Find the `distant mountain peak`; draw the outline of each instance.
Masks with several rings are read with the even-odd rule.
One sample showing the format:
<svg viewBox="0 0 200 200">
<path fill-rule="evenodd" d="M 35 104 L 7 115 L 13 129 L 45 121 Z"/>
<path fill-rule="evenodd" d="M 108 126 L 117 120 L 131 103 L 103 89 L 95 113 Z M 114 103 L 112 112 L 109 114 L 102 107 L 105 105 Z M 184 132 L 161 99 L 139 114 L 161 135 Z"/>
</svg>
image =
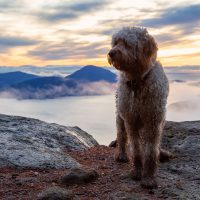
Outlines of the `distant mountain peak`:
<svg viewBox="0 0 200 200">
<path fill-rule="evenodd" d="M 112 83 L 116 82 L 116 75 L 109 70 L 104 68 L 91 65 L 86 65 L 88 66 L 85 66 L 79 70 L 78 70 L 72 74 L 66 77 L 67 79 L 71 79 L 79 81 L 90 82 L 95 82 L 104 81 Z"/>
<path fill-rule="evenodd" d="M 82 67 L 82 69 L 85 68 L 102 68 L 97 66 L 91 65 L 85 65 L 87 66 Z"/>
</svg>

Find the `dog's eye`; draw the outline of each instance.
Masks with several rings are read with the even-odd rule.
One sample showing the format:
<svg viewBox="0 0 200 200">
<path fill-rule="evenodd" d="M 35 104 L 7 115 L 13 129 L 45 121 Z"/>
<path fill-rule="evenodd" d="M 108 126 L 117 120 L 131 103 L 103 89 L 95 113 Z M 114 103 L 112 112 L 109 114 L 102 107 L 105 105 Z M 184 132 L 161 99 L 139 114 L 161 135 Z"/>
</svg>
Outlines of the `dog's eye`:
<svg viewBox="0 0 200 200">
<path fill-rule="evenodd" d="M 130 48 L 131 46 L 126 42 L 124 42 L 124 46 L 127 48 Z"/>
<path fill-rule="evenodd" d="M 124 41 L 121 39 L 117 39 L 119 40 L 115 41 L 115 45 L 122 44 L 124 44 Z"/>
<path fill-rule="evenodd" d="M 115 46 L 119 43 L 117 42 L 118 41 L 114 42 L 114 46 Z"/>
</svg>

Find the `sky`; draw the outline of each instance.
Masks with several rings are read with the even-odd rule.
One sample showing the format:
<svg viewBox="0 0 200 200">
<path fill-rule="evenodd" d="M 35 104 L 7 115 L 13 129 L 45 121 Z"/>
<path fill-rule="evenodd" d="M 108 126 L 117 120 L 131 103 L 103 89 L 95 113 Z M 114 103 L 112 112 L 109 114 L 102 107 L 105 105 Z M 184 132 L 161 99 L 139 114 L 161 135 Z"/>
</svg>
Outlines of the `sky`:
<svg viewBox="0 0 200 200">
<path fill-rule="evenodd" d="M 91 64 L 99 66 L 108 66 L 106 55 L 110 48 L 111 38 L 112 34 L 124 26 L 138 26 L 147 27 L 148 31 L 155 37 L 159 47 L 158 58 L 165 66 L 190 66 L 199 65 L 200 49 L 200 0 L 176 0 L 172 1 L 166 0 L 98 0 L 36 0 L 32 1 L 28 0 L 0 0 L 0 66 L 7 66 L 34 65 L 40 66 L 53 65 L 86 65 Z"/>
</svg>

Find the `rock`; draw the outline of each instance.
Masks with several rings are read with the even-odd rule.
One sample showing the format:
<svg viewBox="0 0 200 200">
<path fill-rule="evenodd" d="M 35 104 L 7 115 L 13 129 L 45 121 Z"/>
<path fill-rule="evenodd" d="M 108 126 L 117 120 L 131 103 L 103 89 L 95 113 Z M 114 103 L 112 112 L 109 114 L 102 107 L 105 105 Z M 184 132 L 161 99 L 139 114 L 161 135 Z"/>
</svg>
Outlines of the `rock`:
<svg viewBox="0 0 200 200">
<path fill-rule="evenodd" d="M 53 187 L 49 188 L 45 190 L 40 194 L 38 196 L 38 200 L 71 200 L 73 199 L 73 195 L 72 192 L 62 188 L 58 187 Z"/>
<path fill-rule="evenodd" d="M 116 147 L 117 145 L 117 140 L 112 141 L 109 145 L 109 147 Z"/>
<path fill-rule="evenodd" d="M 87 169 L 83 169 L 78 168 L 74 169 L 71 169 L 68 173 L 61 177 L 61 183 L 65 185 L 82 184 L 91 182 L 97 179 L 98 178 L 98 174 L 95 170 Z"/>
<path fill-rule="evenodd" d="M 29 159 L 27 162 L 32 164 L 27 166 L 33 166 L 33 158 L 40 158 L 38 162 L 43 164 L 35 166 L 45 167 L 45 162 L 49 162 L 47 166 L 56 167 L 71 167 L 66 174 L 63 175 L 59 183 L 60 174 L 63 174 L 63 169 L 46 170 L 9 169 L 11 168 L 2 169 L 0 186 L 2 188 L 1 199 L 26 199 L 32 196 L 34 200 L 38 192 L 38 188 L 60 184 L 68 188 L 73 189 L 74 199 L 128 199 L 132 200 L 136 199 L 140 200 L 165 199 L 184 200 L 188 199 L 195 200 L 200 200 L 200 192 L 199 188 L 200 184 L 200 121 L 182 122 L 166 122 L 162 142 L 162 149 L 168 150 L 173 153 L 176 157 L 168 162 L 160 163 L 159 169 L 156 178 L 158 182 L 158 189 L 144 189 L 140 186 L 141 182 L 133 180 L 129 173 L 133 168 L 132 164 L 125 163 L 121 164 L 115 162 L 114 157 L 115 149 L 108 147 L 99 145 L 94 148 L 87 149 L 97 144 L 92 138 L 78 128 L 66 127 L 55 124 L 50 124 L 32 119 L 0 115 L 0 164 L 10 164 L 7 166 L 22 166 L 18 164 L 21 158 L 15 151 L 16 149 L 22 153 L 27 152 L 30 154 L 22 154 L 22 160 Z M 46 199 L 62 199 L 62 192 L 57 193 L 60 189 L 50 189 L 41 193 L 40 197 Z M 90 169 L 85 169 L 73 159 L 73 164 L 64 161 L 65 157 L 72 159 L 66 152 L 75 149 L 70 154 L 86 167 L 97 169 L 101 176 L 98 181 L 94 181 L 98 176 L 97 172 Z M 80 141 L 79 137 L 72 134 L 75 129 L 84 142 Z M 57 158 L 55 155 L 59 156 L 61 162 L 54 162 Z M 35 152 L 38 152 L 38 157 L 35 157 Z M 18 157 L 11 162 L 11 158 Z M 92 184 L 84 184 L 93 181 Z M 49 160 L 46 155 L 51 156 Z M 64 195 L 64 199 L 69 198 Z M 15 160 L 19 161 L 13 164 Z M 60 165 L 63 161 L 64 164 Z"/>
<path fill-rule="evenodd" d="M 25 185 L 27 185 L 25 186 L 32 184 L 37 183 L 40 181 L 36 179 L 38 178 L 34 177 L 35 178 L 31 177 L 25 177 L 23 178 L 18 178 L 15 180 L 15 184 L 19 185 L 17 186 Z"/>
<path fill-rule="evenodd" d="M 158 194 L 168 195 L 168 198 L 173 199 L 200 199 L 199 185 L 200 183 L 198 180 L 200 180 L 200 156 L 198 152 L 200 152 L 200 121 L 189 121 L 185 122 L 166 122 L 164 130 L 162 145 L 164 149 L 170 150 L 177 157 L 169 162 L 168 162 L 161 165 L 158 175 L 161 188 L 155 191 Z"/>
<path fill-rule="evenodd" d="M 1 137 L 0 146 L 0 167 L 7 167 L 30 168 L 69 168 L 80 167 L 80 164 L 72 158 L 66 153 L 67 150 L 72 151 L 70 150 L 82 151 L 94 146 L 98 144 L 91 135 L 88 134 L 77 127 L 68 127 L 56 124 L 47 123 L 36 119 L 21 117 L 4 115 L 0 115 L 0 139 Z"/>
<path fill-rule="evenodd" d="M 164 149 L 168 150 L 176 156 L 168 162 L 160 163 L 159 170 L 157 174 L 158 185 L 157 189 L 150 190 L 145 194 L 140 186 L 140 182 L 133 181 L 130 175 L 128 176 L 125 175 L 120 177 L 120 182 L 117 183 L 120 187 L 120 191 L 115 192 L 111 195 L 111 199 L 128 199 L 132 200 L 137 199 L 164 199 L 187 200 L 185 199 L 199 200 L 200 198 L 200 154 L 200 121 L 174 122 L 167 121 L 165 126 L 163 136 L 162 143 L 162 154 L 167 152 L 163 150 Z M 125 188 L 129 188 L 131 191 L 125 191 L 124 187 Z M 172 155 L 169 157 L 173 157 Z"/>
</svg>

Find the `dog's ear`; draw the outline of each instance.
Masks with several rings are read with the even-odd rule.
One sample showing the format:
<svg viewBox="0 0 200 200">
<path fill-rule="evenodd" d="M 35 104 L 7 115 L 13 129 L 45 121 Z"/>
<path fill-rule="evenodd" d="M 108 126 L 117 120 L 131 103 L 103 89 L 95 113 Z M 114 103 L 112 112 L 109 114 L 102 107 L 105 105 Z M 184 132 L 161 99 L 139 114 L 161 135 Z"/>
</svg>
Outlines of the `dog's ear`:
<svg viewBox="0 0 200 200">
<path fill-rule="evenodd" d="M 148 36 L 146 40 L 143 48 L 143 52 L 146 57 L 147 60 L 151 59 L 150 60 L 154 57 L 155 59 L 157 55 L 157 52 L 158 48 L 156 43 L 153 37 L 149 35 Z"/>
<path fill-rule="evenodd" d="M 143 74 L 149 69 L 150 65 L 151 62 L 156 59 L 157 53 L 157 49 L 158 51 L 157 45 L 153 37 L 149 35 L 146 35 L 144 40 L 140 44 L 142 45 L 138 47 L 137 63 L 139 64 L 140 68 L 140 74 Z"/>
</svg>

